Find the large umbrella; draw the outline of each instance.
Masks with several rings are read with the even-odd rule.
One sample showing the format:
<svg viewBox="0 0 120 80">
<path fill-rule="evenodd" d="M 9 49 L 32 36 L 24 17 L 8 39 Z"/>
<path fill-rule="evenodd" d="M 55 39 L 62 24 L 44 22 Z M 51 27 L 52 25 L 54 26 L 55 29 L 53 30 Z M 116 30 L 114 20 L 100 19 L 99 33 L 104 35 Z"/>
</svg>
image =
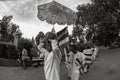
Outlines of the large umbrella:
<svg viewBox="0 0 120 80">
<path fill-rule="evenodd" d="M 65 24 L 70 25 L 75 23 L 77 17 L 75 12 L 63 5 L 55 1 L 52 1 L 52 2 L 41 5 L 38 5 L 38 15 L 37 13 L 38 18 L 42 21 L 46 20 L 47 23 L 53 24 L 58 23 L 60 25 L 64 25 Z"/>
<path fill-rule="evenodd" d="M 46 20 L 47 23 L 53 24 L 53 25 L 57 23 L 57 24 L 62 25 L 66 24 L 69 25 L 74 24 L 77 18 L 77 16 L 75 12 L 63 5 L 55 1 L 52 1 L 52 2 L 41 5 L 38 6 L 38 15 L 37 13 L 38 18 L 42 21 Z M 66 62 L 67 60 L 67 56 L 65 53 L 66 57 Z M 62 49 L 61 51 L 63 52 Z"/>
</svg>

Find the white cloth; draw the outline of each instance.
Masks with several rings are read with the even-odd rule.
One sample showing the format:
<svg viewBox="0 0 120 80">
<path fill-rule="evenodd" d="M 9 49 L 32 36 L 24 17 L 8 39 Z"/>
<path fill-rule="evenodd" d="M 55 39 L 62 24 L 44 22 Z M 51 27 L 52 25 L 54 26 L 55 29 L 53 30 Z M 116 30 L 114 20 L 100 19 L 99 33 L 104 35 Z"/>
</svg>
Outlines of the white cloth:
<svg viewBox="0 0 120 80">
<path fill-rule="evenodd" d="M 82 66 L 83 61 L 85 61 L 85 57 L 84 54 L 78 51 L 77 52 L 74 56 L 72 68 L 71 79 L 72 80 L 79 80 L 80 74 L 81 64 Z M 79 62 L 77 60 L 78 58 Z"/>
<path fill-rule="evenodd" d="M 55 40 L 51 40 L 52 49 L 54 50 L 54 49 L 58 48 L 57 41 Z"/>
<path fill-rule="evenodd" d="M 74 54 L 73 52 L 69 52 L 68 56 L 69 55 L 70 56 L 66 59 L 69 59 L 67 61 L 67 65 L 68 77 L 71 77 L 72 69 L 73 62 Z"/>
<path fill-rule="evenodd" d="M 28 56 L 28 54 L 26 49 L 23 49 L 22 52 L 22 56 Z"/>
<path fill-rule="evenodd" d="M 96 58 L 98 54 L 98 49 L 99 51 L 98 47 L 95 47 L 94 49 L 93 56 L 93 60 L 96 60 Z"/>
<path fill-rule="evenodd" d="M 44 69 L 46 80 L 60 80 L 60 66 L 61 58 L 62 56 L 60 51 L 58 47 L 57 46 L 57 42 L 55 41 L 51 41 L 52 47 L 53 50 L 50 52 L 48 52 L 44 47 L 43 49 L 40 45 L 41 48 L 39 48 L 42 54 L 44 54 L 45 58 L 44 59 Z"/>
<path fill-rule="evenodd" d="M 26 49 L 23 49 L 22 52 L 22 60 L 30 59 L 29 58 L 28 53 Z"/>
<path fill-rule="evenodd" d="M 37 47 L 40 51 L 41 49 L 42 48 L 43 48 L 44 43 L 42 41 Z"/>
</svg>

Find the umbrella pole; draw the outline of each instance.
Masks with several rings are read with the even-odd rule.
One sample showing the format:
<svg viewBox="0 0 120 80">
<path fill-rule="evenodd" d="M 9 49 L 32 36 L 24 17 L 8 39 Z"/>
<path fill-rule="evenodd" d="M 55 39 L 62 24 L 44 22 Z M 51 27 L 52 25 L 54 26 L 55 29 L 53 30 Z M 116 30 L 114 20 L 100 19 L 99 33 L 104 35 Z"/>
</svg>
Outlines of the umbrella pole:
<svg viewBox="0 0 120 80">
<path fill-rule="evenodd" d="M 57 35 L 57 33 L 55 33 L 55 27 L 54 26 L 56 25 L 53 24 L 52 32 L 56 34 L 56 37 Z M 64 54 L 64 52 L 60 46 L 59 43 L 58 44 L 58 46 L 62 54 Z M 57 42 L 58 42 L 58 38 L 57 38 Z"/>
<path fill-rule="evenodd" d="M 52 31 L 52 33 L 55 33 L 55 29 L 53 24 Z"/>
<path fill-rule="evenodd" d="M 53 24 L 53 29 L 55 25 L 56 24 Z"/>
</svg>

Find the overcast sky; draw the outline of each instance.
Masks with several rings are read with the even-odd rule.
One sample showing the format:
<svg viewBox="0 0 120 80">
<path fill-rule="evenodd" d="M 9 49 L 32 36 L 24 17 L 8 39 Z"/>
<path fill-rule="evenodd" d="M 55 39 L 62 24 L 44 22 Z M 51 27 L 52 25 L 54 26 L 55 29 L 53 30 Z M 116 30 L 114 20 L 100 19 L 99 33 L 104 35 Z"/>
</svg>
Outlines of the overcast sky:
<svg viewBox="0 0 120 80">
<path fill-rule="evenodd" d="M 23 37 L 32 38 L 33 35 L 34 37 L 41 31 L 43 31 L 45 33 L 49 31 L 51 31 L 52 27 L 52 25 L 47 23 L 48 22 L 42 21 L 40 21 L 37 17 L 37 5 L 43 4 L 46 3 L 53 1 L 53 0 L 7 0 L 3 1 L 5 0 L 0 0 L 0 18 L 1 20 L 2 16 L 7 15 L 13 15 L 13 20 L 11 21 L 19 25 L 20 27 L 20 29 L 23 33 Z M 56 1 L 66 6 L 74 11 L 77 11 L 76 8 L 78 5 L 85 4 L 90 2 L 90 0 L 54 0 Z M 56 23 L 55 28 L 56 32 L 60 30 L 66 26 L 67 25 L 57 25 Z M 72 27 L 72 25 L 68 27 L 69 32 L 71 33 L 73 25 Z"/>
</svg>

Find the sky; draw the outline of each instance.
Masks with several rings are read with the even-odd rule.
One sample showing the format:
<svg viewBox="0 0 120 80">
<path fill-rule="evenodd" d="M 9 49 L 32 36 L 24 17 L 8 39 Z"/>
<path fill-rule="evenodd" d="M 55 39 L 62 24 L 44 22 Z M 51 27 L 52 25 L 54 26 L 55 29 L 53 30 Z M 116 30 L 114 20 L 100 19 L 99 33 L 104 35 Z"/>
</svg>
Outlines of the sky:
<svg viewBox="0 0 120 80">
<path fill-rule="evenodd" d="M 49 31 L 51 31 L 51 30 L 53 26 L 54 25 L 49 24 L 45 21 L 40 21 L 37 16 L 37 6 L 43 4 L 53 1 L 54 0 L 0 0 L 0 18 L 1 20 L 3 16 L 6 15 L 13 15 L 13 19 L 12 22 L 18 25 L 19 25 L 19 27 L 23 34 L 23 37 L 29 38 L 36 37 L 37 34 L 41 31 L 43 31 L 45 33 Z M 66 6 L 76 12 L 77 11 L 76 8 L 77 6 L 82 4 L 86 4 L 90 2 L 90 0 L 55 0 L 55 1 L 60 3 Z M 62 25 L 55 24 L 54 27 L 55 27 L 55 31 L 57 32 L 61 30 L 62 29 L 68 25 Z M 71 35 L 73 25 L 69 26 L 68 26 L 68 30 Z"/>
</svg>

